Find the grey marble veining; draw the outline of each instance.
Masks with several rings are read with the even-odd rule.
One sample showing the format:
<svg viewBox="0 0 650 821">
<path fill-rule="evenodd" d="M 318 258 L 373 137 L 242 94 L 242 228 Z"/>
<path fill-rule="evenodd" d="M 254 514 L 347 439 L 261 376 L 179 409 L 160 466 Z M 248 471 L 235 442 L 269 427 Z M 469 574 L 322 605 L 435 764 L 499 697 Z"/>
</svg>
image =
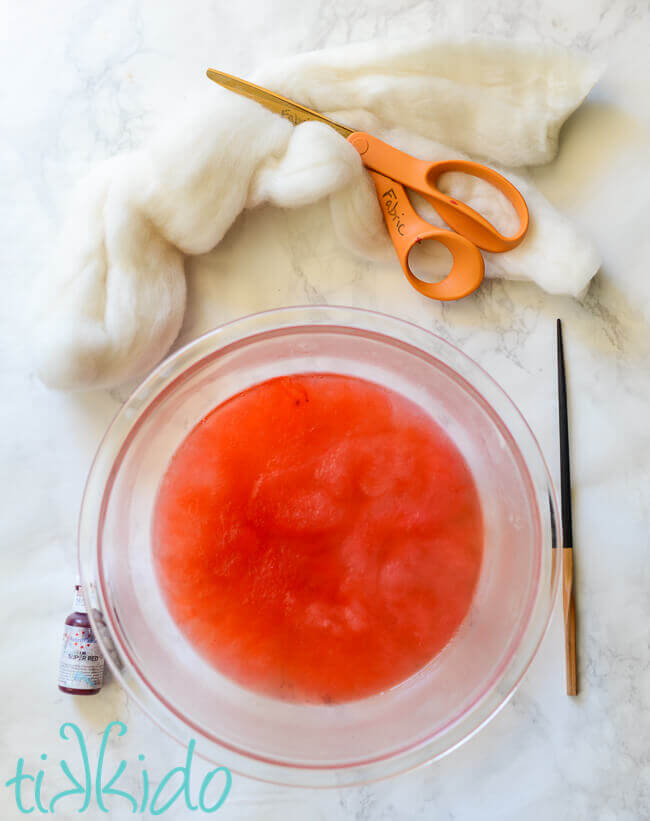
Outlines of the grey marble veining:
<svg viewBox="0 0 650 821">
<path fill-rule="evenodd" d="M 42 751 L 56 758 L 58 725 L 72 719 L 83 727 L 94 750 L 107 720 L 126 720 L 130 731 L 117 750 L 131 761 L 145 751 L 153 773 L 179 764 L 183 753 L 110 681 L 100 697 L 85 701 L 62 696 L 55 685 L 61 626 L 70 605 L 76 520 L 85 477 L 98 441 L 125 394 L 123 390 L 71 396 L 46 391 L 30 371 L 28 304 L 36 271 L 48 266 L 68 189 L 94 162 L 134 145 L 201 80 L 206 64 L 243 74 L 271 57 L 375 36 L 470 32 L 577 46 L 607 63 L 604 76 L 588 102 L 565 127 L 557 161 L 533 171 L 540 189 L 598 242 L 604 268 L 581 301 L 547 296 L 530 284 L 491 282 L 457 305 L 432 304 L 408 288 L 396 264 L 377 266 L 355 259 L 338 247 L 324 203 L 292 212 L 263 208 L 242 215 L 217 250 L 188 262 L 189 304 L 179 344 L 225 320 L 271 306 L 326 302 L 366 306 L 411 319 L 457 343 L 499 381 L 528 418 L 556 477 L 558 468 L 555 406 L 554 319 L 564 319 L 571 404 L 581 691 L 577 700 L 564 696 L 562 633 L 559 608 L 531 669 L 510 704 L 471 741 L 437 764 L 380 784 L 338 791 L 288 790 L 237 777 L 221 816 L 232 819 L 394 819 L 634 821 L 650 818 L 650 48 L 650 13 L 647 3 L 628 0 L 500 0 L 450 3 L 437 0 L 378 0 L 374 2 L 259 0 L 230 4 L 63 0 L 54 4 L 14 4 L 4 10 L 0 81 L 3 122 L 0 131 L 0 264 L 7 290 L 0 304 L 2 339 L 0 351 L 3 533 L 0 563 L 1 637 L 0 783 L 10 778 L 20 755 L 36 764 Z M 19 817 L 9 791 L 0 785 L 0 816 Z M 198 814 L 171 810 L 165 818 L 189 818 Z"/>
</svg>

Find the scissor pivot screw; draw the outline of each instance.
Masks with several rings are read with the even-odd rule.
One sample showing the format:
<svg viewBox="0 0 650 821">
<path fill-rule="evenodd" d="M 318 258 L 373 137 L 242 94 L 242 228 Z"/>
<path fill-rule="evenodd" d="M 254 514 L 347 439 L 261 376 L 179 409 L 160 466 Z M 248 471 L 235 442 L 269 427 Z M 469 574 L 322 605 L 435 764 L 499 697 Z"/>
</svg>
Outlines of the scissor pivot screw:
<svg viewBox="0 0 650 821">
<path fill-rule="evenodd" d="M 358 152 L 361 155 L 365 154 L 369 148 L 369 144 L 366 138 L 358 134 L 354 134 L 348 139 Z"/>
</svg>

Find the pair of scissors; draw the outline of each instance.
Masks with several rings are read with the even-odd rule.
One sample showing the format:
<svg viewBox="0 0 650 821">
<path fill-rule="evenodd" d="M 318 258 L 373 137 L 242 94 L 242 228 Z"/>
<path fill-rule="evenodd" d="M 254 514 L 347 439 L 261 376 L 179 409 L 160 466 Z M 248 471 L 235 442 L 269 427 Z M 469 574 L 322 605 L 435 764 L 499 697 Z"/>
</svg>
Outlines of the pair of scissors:
<svg viewBox="0 0 650 821">
<path fill-rule="evenodd" d="M 207 69 L 207 76 L 222 87 L 251 99 L 287 119 L 294 125 L 309 121 L 325 123 L 347 139 L 359 153 L 374 182 L 384 218 L 399 260 L 409 283 L 422 294 L 430 298 L 446 301 L 460 299 L 478 289 L 484 277 L 484 262 L 479 249 L 494 252 L 505 252 L 517 246 L 525 236 L 529 221 L 528 209 L 521 193 L 506 179 L 493 169 L 475 162 L 460 160 L 429 162 L 411 156 L 367 133 L 354 130 L 331 120 L 319 113 L 261 87 L 214 69 Z M 513 236 L 504 236 L 487 220 L 468 205 L 441 192 L 437 186 L 438 179 L 447 172 L 461 172 L 484 180 L 502 193 L 514 208 L 519 220 L 518 230 Z M 409 255 L 412 249 L 425 240 L 433 240 L 445 246 L 452 255 L 452 268 L 441 282 L 428 282 L 416 276 L 409 264 Z M 411 189 L 424 197 L 435 209 L 451 230 L 441 229 L 425 221 L 415 210 L 408 197 L 406 189 Z"/>
</svg>

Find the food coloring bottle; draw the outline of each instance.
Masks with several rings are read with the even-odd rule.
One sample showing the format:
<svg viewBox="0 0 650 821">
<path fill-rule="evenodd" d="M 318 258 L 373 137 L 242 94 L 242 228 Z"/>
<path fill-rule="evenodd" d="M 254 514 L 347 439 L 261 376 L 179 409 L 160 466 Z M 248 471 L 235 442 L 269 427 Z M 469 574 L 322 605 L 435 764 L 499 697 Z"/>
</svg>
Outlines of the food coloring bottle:
<svg viewBox="0 0 650 821">
<path fill-rule="evenodd" d="M 59 668 L 58 687 L 63 692 L 75 695 L 92 695 L 99 692 L 103 683 L 104 659 L 95 638 L 89 619 L 81 585 L 77 582 L 75 589 L 73 612 L 65 619 L 64 635 Z"/>
</svg>

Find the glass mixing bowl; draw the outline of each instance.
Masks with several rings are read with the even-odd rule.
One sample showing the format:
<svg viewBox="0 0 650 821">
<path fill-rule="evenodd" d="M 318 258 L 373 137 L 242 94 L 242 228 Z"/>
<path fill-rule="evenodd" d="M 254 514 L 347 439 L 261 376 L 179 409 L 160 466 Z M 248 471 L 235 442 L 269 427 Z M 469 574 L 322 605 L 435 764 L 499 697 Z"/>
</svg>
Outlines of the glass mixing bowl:
<svg viewBox="0 0 650 821">
<path fill-rule="evenodd" d="M 386 777 L 438 758 L 468 738 L 504 705 L 530 664 L 549 622 L 559 574 L 557 510 L 550 478 L 534 436 L 509 398 L 477 364 L 444 340 L 406 321 L 362 310 L 324 306 L 276 310 L 240 319 L 206 334 L 164 361 L 127 400 L 103 439 L 90 472 L 82 506 L 79 530 L 80 570 L 98 640 L 118 681 L 158 724 L 185 745 L 195 738 L 199 754 L 242 774 L 278 783 L 315 786 L 341 786 Z M 176 448 L 195 424 L 217 405 L 242 390 L 274 376 L 303 372 L 333 372 L 365 378 L 398 391 L 421 406 L 448 432 L 465 457 L 479 490 L 484 520 L 484 555 L 478 586 L 468 615 L 452 641 L 424 668 L 401 684 L 374 696 L 344 704 L 320 705 L 284 702 L 249 691 L 220 674 L 197 654 L 169 615 L 157 584 L 152 559 L 152 515 L 159 483 Z"/>
</svg>

